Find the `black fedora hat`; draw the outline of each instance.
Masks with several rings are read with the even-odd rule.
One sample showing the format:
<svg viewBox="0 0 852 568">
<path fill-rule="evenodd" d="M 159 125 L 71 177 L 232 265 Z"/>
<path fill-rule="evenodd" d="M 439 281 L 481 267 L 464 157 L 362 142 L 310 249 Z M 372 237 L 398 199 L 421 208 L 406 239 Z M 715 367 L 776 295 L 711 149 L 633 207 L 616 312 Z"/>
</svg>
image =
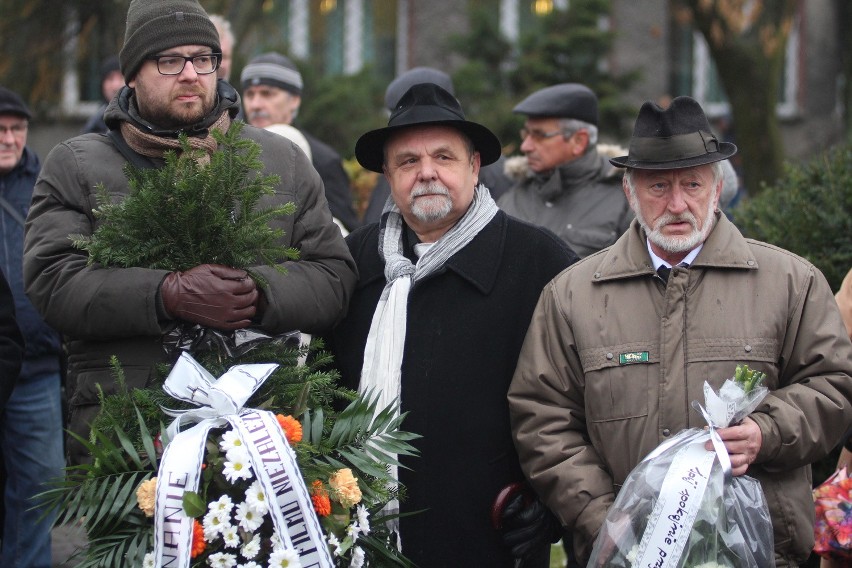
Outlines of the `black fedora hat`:
<svg viewBox="0 0 852 568">
<path fill-rule="evenodd" d="M 460 131 L 472 141 L 474 147 L 480 154 L 480 164 L 485 166 L 499 160 L 502 149 L 498 138 L 487 128 L 479 124 L 466 120 L 460 104 L 449 92 L 432 83 L 420 83 L 414 85 L 403 94 L 390 116 L 387 127 L 367 132 L 358 139 L 355 150 L 356 157 L 362 166 L 371 171 L 382 173 L 384 160 L 384 146 L 390 136 L 399 130 L 414 126 L 450 126 Z"/>
<path fill-rule="evenodd" d="M 645 102 L 640 110 L 635 124 L 628 155 L 610 159 L 614 166 L 643 169 L 679 169 L 717 162 L 729 158 L 737 152 L 735 144 L 719 141 L 712 132 L 708 121 L 699 103 L 690 97 L 682 96 L 674 99 L 668 108 L 664 109 L 652 102 Z"/>
</svg>

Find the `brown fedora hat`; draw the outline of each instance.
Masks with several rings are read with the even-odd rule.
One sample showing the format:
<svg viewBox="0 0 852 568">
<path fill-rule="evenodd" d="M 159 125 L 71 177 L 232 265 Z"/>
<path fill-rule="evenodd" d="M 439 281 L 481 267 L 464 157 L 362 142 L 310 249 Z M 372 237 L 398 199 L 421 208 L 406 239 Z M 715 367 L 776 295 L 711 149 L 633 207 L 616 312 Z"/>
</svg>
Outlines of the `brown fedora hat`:
<svg viewBox="0 0 852 568">
<path fill-rule="evenodd" d="M 720 142 L 712 132 L 708 121 L 699 103 L 690 97 L 682 96 L 674 99 L 668 108 L 664 109 L 652 102 L 645 102 L 640 110 L 635 124 L 628 155 L 610 159 L 610 163 L 619 167 L 646 169 L 679 169 L 717 162 L 729 158 L 738 151 L 734 143 Z"/>
<path fill-rule="evenodd" d="M 421 83 L 414 85 L 403 94 L 390 117 L 387 127 L 367 132 L 356 143 L 355 152 L 358 162 L 365 168 L 371 171 L 382 173 L 384 160 L 384 146 L 390 136 L 399 130 L 414 126 L 450 126 L 460 131 L 471 140 L 476 151 L 480 153 L 480 162 L 483 166 L 493 163 L 500 157 L 502 150 L 499 140 L 490 130 L 479 124 L 466 120 L 460 104 L 450 93 L 433 83 Z"/>
</svg>

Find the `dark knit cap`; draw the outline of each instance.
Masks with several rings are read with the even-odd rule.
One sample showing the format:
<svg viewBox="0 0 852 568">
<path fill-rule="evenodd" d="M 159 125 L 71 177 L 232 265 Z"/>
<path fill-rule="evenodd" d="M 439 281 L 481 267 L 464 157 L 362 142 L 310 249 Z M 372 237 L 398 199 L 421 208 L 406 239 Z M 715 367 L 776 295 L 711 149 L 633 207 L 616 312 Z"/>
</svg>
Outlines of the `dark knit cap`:
<svg viewBox="0 0 852 568">
<path fill-rule="evenodd" d="M 303 82 L 302 77 L 295 64 L 286 56 L 273 52 L 268 52 L 255 57 L 242 69 L 240 81 L 243 90 L 250 86 L 267 85 L 283 89 L 293 94 L 300 96 L 303 88 Z"/>
<path fill-rule="evenodd" d="M 118 56 L 112 55 L 107 58 L 101 63 L 100 72 L 100 78 L 102 83 L 112 72 L 121 70 Z"/>
<path fill-rule="evenodd" d="M 127 14 L 124 44 L 120 53 L 121 70 L 126 82 L 132 80 L 145 58 L 170 48 L 186 45 L 201 45 L 210 47 L 215 54 L 221 52 L 218 32 L 205 11 L 196 0 L 131 0 Z"/>
<path fill-rule="evenodd" d="M 13 114 L 22 116 L 28 119 L 32 118 L 31 112 L 20 97 L 14 92 L 4 87 L 0 86 L 0 114 Z"/>
</svg>

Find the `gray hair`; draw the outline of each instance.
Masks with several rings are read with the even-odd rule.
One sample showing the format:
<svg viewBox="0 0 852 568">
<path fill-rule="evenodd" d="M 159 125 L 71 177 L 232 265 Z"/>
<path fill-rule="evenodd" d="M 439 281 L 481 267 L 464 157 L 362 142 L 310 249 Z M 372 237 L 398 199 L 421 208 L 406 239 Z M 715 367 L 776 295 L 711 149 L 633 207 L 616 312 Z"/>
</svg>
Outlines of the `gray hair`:
<svg viewBox="0 0 852 568">
<path fill-rule="evenodd" d="M 589 138 L 588 149 L 594 148 L 597 143 L 598 137 L 598 128 L 593 124 L 570 118 L 560 118 L 558 122 L 559 126 L 563 133 L 563 135 L 566 140 L 577 131 L 582 130 L 586 130 Z"/>
</svg>

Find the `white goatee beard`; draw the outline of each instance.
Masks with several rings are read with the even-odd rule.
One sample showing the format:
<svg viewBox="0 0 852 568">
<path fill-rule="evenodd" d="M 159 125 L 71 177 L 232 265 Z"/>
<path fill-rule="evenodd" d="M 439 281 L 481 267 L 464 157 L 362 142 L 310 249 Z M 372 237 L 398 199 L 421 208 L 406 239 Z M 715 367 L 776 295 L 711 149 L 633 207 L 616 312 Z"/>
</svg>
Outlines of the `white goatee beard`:
<svg viewBox="0 0 852 568">
<path fill-rule="evenodd" d="M 452 211 L 452 202 L 448 188 L 438 181 L 434 181 L 427 183 L 421 182 L 417 184 L 410 195 L 411 209 L 412 215 L 419 221 L 426 223 L 438 221 L 446 217 Z M 433 194 L 426 198 L 415 199 L 426 194 Z"/>
<path fill-rule="evenodd" d="M 715 200 L 711 200 L 708 206 L 703 227 L 699 228 L 697 219 L 691 212 L 687 211 L 680 215 L 665 214 L 657 219 L 655 227 L 652 229 L 647 222 L 642 212 L 635 195 L 631 195 L 637 220 L 643 228 L 649 241 L 653 244 L 670 253 L 678 253 L 691 251 L 706 240 L 715 223 Z M 684 236 L 669 236 L 662 233 L 660 228 L 672 222 L 688 222 L 692 227 L 692 232 Z"/>
</svg>

